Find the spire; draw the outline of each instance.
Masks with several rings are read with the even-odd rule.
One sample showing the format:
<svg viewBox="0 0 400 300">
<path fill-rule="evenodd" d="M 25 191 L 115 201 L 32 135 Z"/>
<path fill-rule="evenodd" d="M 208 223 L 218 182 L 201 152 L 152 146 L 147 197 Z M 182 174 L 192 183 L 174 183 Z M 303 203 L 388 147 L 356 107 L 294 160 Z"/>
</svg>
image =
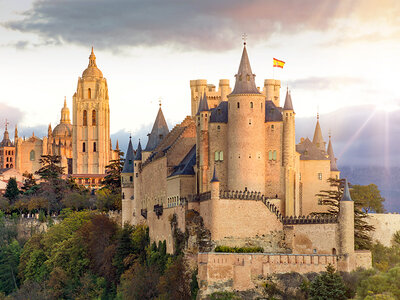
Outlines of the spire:
<svg viewBox="0 0 400 300">
<path fill-rule="evenodd" d="M 119 150 L 119 143 L 117 138 L 116 145 L 116 150 Z"/>
<path fill-rule="evenodd" d="M 97 67 L 96 62 L 96 57 L 94 53 L 93 47 L 92 45 L 91 55 L 90 53 L 89 59 L 89 63 L 88 67 Z"/>
<path fill-rule="evenodd" d="M 211 179 L 211 183 L 215 182 L 219 182 L 219 178 L 218 180 L 216 173 L 216 168 L 214 165 L 213 178 Z"/>
<path fill-rule="evenodd" d="M 336 163 L 336 159 L 334 155 L 331 139 L 331 135 L 329 135 L 329 140 L 327 152 L 328 155 L 330 160 L 330 167 L 331 171 L 338 171 L 337 165 Z"/>
<path fill-rule="evenodd" d="M 52 134 L 52 130 L 51 123 L 49 123 L 48 128 L 48 136 L 49 138 Z"/>
<path fill-rule="evenodd" d="M 17 123 L 15 126 L 14 138 L 14 142 L 15 144 L 18 138 L 18 132 Z"/>
<path fill-rule="evenodd" d="M 343 195 L 341 201 L 353 201 L 350 195 L 349 187 L 348 184 L 347 179 L 345 179 L 344 184 L 344 188 Z"/>
<path fill-rule="evenodd" d="M 100 78 L 104 76 L 103 75 L 101 71 L 97 68 L 96 59 L 96 57 L 94 53 L 93 46 L 89 58 L 89 62 L 88 66 L 85 70 L 82 75 L 83 78 L 90 77 L 96 77 Z"/>
<path fill-rule="evenodd" d="M 198 111 L 197 114 L 198 115 L 201 113 L 199 112 L 208 111 L 209 111 L 208 103 L 205 91 L 204 93 L 200 100 L 199 105 Z"/>
<path fill-rule="evenodd" d="M 155 149 L 159 144 L 167 135 L 169 132 L 169 130 L 162 111 L 161 107 L 160 107 L 155 121 L 151 132 L 148 136 L 149 137 L 148 142 L 144 151 L 151 151 Z"/>
<path fill-rule="evenodd" d="M 255 81 L 255 74 L 253 74 L 251 68 L 248 56 L 246 46 L 246 42 L 244 45 L 241 60 L 237 74 L 235 75 L 236 79 L 235 86 L 231 94 L 231 95 L 238 94 L 260 94 L 256 86 Z"/>
<path fill-rule="evenodd" d="M 314 134 L 313 141 L 312 141 L 315 146 L 320 150 L 324 152 L 325 152 L 325 144 L 326 144 L 323 138 L 321 128 L 319 122 L 319 114 L 317 114 L 317 121 Z"/>
<path fill-rule="evenodd" d="M 287 87 L 287 91 L 284 105 L 283 109 L 286 110 L 292 110 L 293 112 L 293 106 L 291 97 L 291 93 L 289 91 Z"/>
<path fill-rule="evenodd" d="M 142 159 L 142 149 L 140 141 L 140 138 L 139 141 L 138 146 L 136 152 L 135 160 L 137 160 L 141 161 Z"/>
<path fill-rule="evenodd" d="M 10 139 L 9 140 L 8 125 L 8 121 L 6 120 L 5 124 L 5 128 L 4 135 L 3 139 L 0 144 L 0 147 L 5 147 L 5 146 L 9 147 L 13 146 L 13 145 Z"/>
<path fill-rule="evenodd" d="M 64 97 L 64 105 L 62 109 L 61 110 L 61 116 L 60 123 L 63 124 L 71 124 L 70 117 L 70 112 L 66 102 L 66 97 Z"/>
<path fill-rule="evenodd" d="M 134 171 L 134 167 L 133 163 L 134 159 L 134 154 L 131 137 L 130 137 L 127 151 L 125 159 L 123 168 L 122 173 L 133 173 Z"/>
</svg>

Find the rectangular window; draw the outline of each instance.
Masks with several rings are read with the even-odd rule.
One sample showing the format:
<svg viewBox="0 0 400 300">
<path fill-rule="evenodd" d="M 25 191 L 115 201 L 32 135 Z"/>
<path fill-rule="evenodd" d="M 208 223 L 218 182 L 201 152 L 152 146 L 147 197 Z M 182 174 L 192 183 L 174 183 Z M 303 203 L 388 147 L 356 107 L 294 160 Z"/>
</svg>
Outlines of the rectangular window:
<svg viewBox="0 0 400 300">
<path fill-rule="evenodd" d="M 218 161 L 219 159 L 219 152 L 217 151 L 215 151 L 215 161 Z"/>
<path fill-rule="evenodd" d="M 318 179 L 321 180 L 322 180 L 322 173 L 318 173 Z"/>
<path fill-rule="evenodd" d="M 272 160 L 273 156 L 271 149 L 268 153 L 268 159 L 271 160 Z"/>
<path fill-rule="evenodd" d="M 277 152 L 275 149 L 273 152 L 273 160 L 276 161 L 277 159 Z"/>
<path fill-rule="evenodd" d="M 86 152 L 86 146 L 85 142 L 83 142 L 82 147 L 82 152 Z"/>
<path fill-rule="evenodd" d="M 130 176 L 130 182 L 133 182 L 133 176 Z"/>
<path fill-rule="evenodd" d="M 223 161 L 223 151 L 220 151 L 219 154 L 219 160 L 222 161 Z"/>
</svg>

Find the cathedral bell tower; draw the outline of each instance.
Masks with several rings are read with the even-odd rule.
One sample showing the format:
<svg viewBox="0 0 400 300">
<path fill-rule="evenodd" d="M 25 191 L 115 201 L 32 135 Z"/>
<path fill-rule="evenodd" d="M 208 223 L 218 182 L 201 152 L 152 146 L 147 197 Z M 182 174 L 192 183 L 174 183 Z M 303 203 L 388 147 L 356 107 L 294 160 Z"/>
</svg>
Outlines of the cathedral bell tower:
<svg viewBox="0 0 400 300">
<path fill-rule="evenodd" d="M 110 139 L 110 121 L 109 100 L 107 82 L 102 73 L 97 67 L 96 62 L 96 57 L 92 49 L 89 59 L 89 65 L 78 80 L 77 90 L 73 97 L 73 174 L 104 174 L 106 165 L 108 165 L 111 158 Z"/>
</svg>

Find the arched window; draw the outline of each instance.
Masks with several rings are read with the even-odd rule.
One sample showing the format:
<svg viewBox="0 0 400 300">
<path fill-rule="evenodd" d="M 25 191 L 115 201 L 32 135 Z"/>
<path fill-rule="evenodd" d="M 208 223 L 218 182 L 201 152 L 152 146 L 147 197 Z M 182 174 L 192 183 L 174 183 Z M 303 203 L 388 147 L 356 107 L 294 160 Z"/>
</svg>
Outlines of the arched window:
<svg viewBox="0 0 400 300">
<path fill-rule="evenodd" d="M 6 164 L 6 168 L 9 168 L 9 166 L 10 165 Z"/>
<path fill-rule="evenodd" d="M 96 124 L 96 110 L 93 110 L 92 113 L 92 126 L 95 126 Z"/>
<path fill-rule="evenodd" d="M 122 193 L 122 199 L 125 199 L 125 195 L 126 194 Z"/>
<path fill-rule="evenodd" d="M 34 161 L 35 159 L 35 152 L 36 151 L 32 150 L 30 152 L 30 161 Z"/>
<path fill-rule="evenodd" d="M 10 168 L 13 168 L 13 164 L 10 164 Z"/>
<path fill-rule="evenodd" d="M 87 112 L 85 109 L 83 112 L 83 126 L 87 126 Z"/>
<path fill-rule="evenodd" d="M 86 152 L 86 146 L 85 142 L 83 142 L 82 147 L 82 152 Z"/>
<path fill-rule="evenodd" d="M 237 102 L 237 108 L 240 108 L 240 104 L 241 103 Z"/>
<path fill-rule="evenodd" d="M 91 90 L 92 89 L 88 88 L 88 99 L 91 99 Z"/>
<path fill-rule="evenodd" d="M 96 152 L 97 151 L 96 142 L 93 142 L 93 152 Z"/>
<path fill-rule="evenodd" d="M 253 102 L 250 102 L 250 108 L 253 108 Z"/>
</svg>

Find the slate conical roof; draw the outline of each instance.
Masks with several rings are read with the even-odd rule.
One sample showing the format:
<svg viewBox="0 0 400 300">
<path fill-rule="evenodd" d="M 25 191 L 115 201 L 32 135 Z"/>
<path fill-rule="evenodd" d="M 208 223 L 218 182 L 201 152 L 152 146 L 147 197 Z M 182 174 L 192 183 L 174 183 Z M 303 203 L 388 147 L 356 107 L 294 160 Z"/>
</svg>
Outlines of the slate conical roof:
<svg viewBox="0 0 400 300">
<path fill-rule="evenodd" d="M 325 142 L 323 138 L 321 128 L 319 122 L 319 115 L 317 115 L 317 121 L 314 134 L 313 141 L 312 141 L 315 146 L 322 151 L 325 152 Z"/>
<path fill-rule="evenodd" d="M 208 103 L 207 98 L 205 92 L 204 93 L 200 100 L 197 114 L 198 115 L 201 113 L 199 112 L 209 111 Z"/>
<path fill-rule="evenodd" d="M 162 139 L 166 137 L 169 132 L 169 130 L 160 106 L 158 113 L 151 132 L 148 136 L 149 136 L 149 138 L 148 142 L 144 151 L 151 151 L 155 149 L 161 141 Z"/>
<path fill-rule="evenodd" d="M 122 173 L 133 173 L 134 171 L 134 163 L 133 165 L 134 157 L 134 152 L 132 144 L 131 137 L 130 138 L 127 151 L 123 168 Z"/>
<path fill-rule="evenodd" d="M 0 144 L 0 147 L 10 147 L 14 146 L 9 137 L 8 129 L 7 128 L 7 123 L 5 127 L 4 135 L 3 139 Z"/>
<path fill-rule="evenodd" d="M 293 112 L 293 106 L 292 102 L 291 95 L 288 89 L 287 90 L 284 106 L 283 109 L 286 110 L 292 110 Z"/>
<path fill-rule="evenodd" d="M 335 155 L 334 157 L 334 154 L 331 139 L 331 137 L 329 137 L 329 141 L 328 146 L 327 153 L 329 157 L 330 161 L 330 167 L 331 171 L 338 171 Z"/>
<path fill-rule="evenodd" d="M 142 158 L 142 149 L 140 141 L 140 139 L 138 145 L 136 152 L 136 154 L 134 160 L 140 160 L 141 162 Z"/>
<path fill-rule="evenodd" d="M 235 75 L 236 79 L 235 86 L 231 94 L 231 95 L 238 94 L 260 94 L 256 86 L 255 81 L 255 74 L 253 74 L 251 68 L 247 52 L 246 45 L 244 45 L 241 61 L 239 66 L 238 73 Z"/>
<path fill-rule="evenodd" d="M 344 184 L 344 188 L 343 195 L 341 201 L 353 201 L 351 197 L 348 184 L 347 180 L 346 178 Z"/>
<path fill-rule="evenodd" d="M 211 183 L 214 182 L 219 182 L 219 178 L 218 180 L 216 173 L 216 169 L 214 165 L 213 178 L 211 179 Z"/>
</svg>

